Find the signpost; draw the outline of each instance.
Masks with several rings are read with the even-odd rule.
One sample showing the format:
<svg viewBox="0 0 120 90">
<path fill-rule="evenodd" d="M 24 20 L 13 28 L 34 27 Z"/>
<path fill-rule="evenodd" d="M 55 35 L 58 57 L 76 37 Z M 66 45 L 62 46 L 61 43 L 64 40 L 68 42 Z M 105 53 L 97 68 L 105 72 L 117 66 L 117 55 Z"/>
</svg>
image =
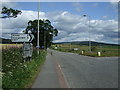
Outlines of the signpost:
<svg viewBox="0 0 120 90">
<path fill-rule="evenodd" d="M 11 34 L 12 43 L 13 42 L 23 42 L 24 43 L 23 46 L 23 58 L 28 59 L 30 60 L 32 56 L 33 48 L 33 44 L 31 43 L 34 38 L 34 35 L 32 34 L 28 34 L 19 33 L 15 34 Z"/>
<path fill-rule="evenodd" d="M 33 40 L 34 36 L 33 34 L 26 34 L 18 33 L 16 34 L 12 34 L 11 36 L 12 42 L 31 42 Z"/>
<path fill-rule="evenodd" d="M 33 44 L 32 43 L 28 44 L 30 43 L 24 43 L 23 46 L 23 58 L 28 58 L 32 57 L 33 48 Z"/>
</svg>

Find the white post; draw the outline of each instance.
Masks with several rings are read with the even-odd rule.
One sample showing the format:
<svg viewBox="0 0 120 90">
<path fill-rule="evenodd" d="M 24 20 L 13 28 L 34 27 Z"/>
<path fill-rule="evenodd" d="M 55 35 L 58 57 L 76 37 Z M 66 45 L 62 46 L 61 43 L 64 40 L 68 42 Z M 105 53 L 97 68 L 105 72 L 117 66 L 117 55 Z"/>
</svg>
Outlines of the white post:
<svg viewBox="0 0 120 90">
<path fill-rule="evenodd" d="M 98 52 L 98 56 L 101 56 L 101 52 Z"/>
<path fill-rule="evenodd" d="M 82 55 L 84 52 L 85 51 L 82 51 Z"/>
<path fill-rule="evenodd" d="M 39 14 L 40 4 L 40 0 L 38 0 L 38 30 L 37 35 L 38 33 L 37 42 L 38 54 L 39 56 L 39 47 L 40 49 L 39 44 Z"/>
</svg>

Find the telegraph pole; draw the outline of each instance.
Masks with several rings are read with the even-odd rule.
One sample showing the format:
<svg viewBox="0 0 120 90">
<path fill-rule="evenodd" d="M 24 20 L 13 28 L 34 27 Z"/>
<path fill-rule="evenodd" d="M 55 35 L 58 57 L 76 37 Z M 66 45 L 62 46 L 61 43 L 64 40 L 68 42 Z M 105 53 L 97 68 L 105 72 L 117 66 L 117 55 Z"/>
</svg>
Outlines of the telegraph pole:
<svg viewBox="0 0 120 90">
<path fill-rule="evenodd" d="M 44 50 L 46 50 L 46 31 L 44 29 Z"/>
<path fill-rule="evenodd" d="M 39 16 L 40 4 L 40 0 L 38 0 L 38 30 L 37 34 L 38 38 L 37 36 L 37 42 L 38 54 L 39 56 L 39 47 L 40 49 L 39 42 Z"/>
<path fill-rule="evenodd" d="M 88 16 L 89 18 L 89 50 L 91 53 L 91 40 L 90 37 L 91 39 L 90 30 L 90 26 L 91 28 L 90 23 L 90 16 Z"/>
<path fill-rule="evenodd" d="M 90 37 L 91 39 L 90 32 L 90 26 L 91 28 L 90 23 L 90 16 L 88 16 L 89 23 L 88 28 L 89 26 L 89 50 L 91 53 L 91 40 Z M 82 15 L 85 17 L 87 17 L 87 15 Z"/>
</svg>

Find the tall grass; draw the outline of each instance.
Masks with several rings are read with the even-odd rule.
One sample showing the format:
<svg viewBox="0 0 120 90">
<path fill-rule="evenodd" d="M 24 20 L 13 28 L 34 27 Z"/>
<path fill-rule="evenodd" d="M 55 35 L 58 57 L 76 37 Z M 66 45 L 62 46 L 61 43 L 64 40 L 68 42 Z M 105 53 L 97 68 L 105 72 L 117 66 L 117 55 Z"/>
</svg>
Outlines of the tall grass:
<svg viewBox="0 0 120 90">
<path fill-rule="evenodd" d="M 37 55 L 37 50 L 35 49 L 34 48 L 33 53 L 32 60 L 30 61 L 26 61 L 25 63 L 22 57 L 22 48 L 10 48 L 8 49 L 3 49 L 2 52 L 2 87 L 5 88 L 22 88 L 29 87 L 32 83 L 36 75 L 39 70 L 40 66 L 44 63 L 46 55 L 46 51 L 40 51 L 40 55 Z"/>
</svg>

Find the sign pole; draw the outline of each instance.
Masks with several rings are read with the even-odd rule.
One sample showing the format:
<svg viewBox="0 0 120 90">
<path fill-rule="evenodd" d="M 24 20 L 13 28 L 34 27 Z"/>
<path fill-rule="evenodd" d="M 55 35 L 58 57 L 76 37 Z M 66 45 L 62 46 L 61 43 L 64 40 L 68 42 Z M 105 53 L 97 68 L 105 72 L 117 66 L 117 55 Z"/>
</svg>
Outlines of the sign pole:
<svg viewBox="0 0 120 90">
<path fill-rule="evenodd" d="M 39 44 L 39 11 L 40 7 L 39 9 L 40 4 L 40 0 L 38 0 L 38 37 L 37 41 L 38 51 L 37 50 L 39 56 L 39 47 L 40 49 Z"/>
<path fill-rule="evenodd" d="M 46 50 L 46 31 L 44 29 L 44 50 Z"/>
</svg>

